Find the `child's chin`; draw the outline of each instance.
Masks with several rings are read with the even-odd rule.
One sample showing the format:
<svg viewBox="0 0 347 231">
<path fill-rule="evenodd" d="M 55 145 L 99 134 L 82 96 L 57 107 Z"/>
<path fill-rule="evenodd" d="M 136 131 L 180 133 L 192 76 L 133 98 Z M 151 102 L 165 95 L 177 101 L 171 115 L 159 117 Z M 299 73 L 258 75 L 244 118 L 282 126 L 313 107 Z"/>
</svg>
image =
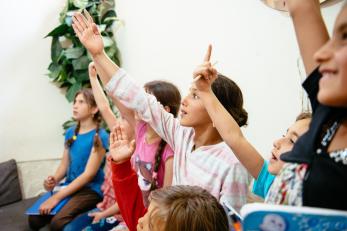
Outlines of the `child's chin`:
<svg viewBox="0 0 347 231">
<path fill-rule="evenodd" d="M 279 169 L 274 166 L 269 165 L 268 168 L 268 172 L 273 175 L 277 175 L 279 173 Z"/>
</svg>

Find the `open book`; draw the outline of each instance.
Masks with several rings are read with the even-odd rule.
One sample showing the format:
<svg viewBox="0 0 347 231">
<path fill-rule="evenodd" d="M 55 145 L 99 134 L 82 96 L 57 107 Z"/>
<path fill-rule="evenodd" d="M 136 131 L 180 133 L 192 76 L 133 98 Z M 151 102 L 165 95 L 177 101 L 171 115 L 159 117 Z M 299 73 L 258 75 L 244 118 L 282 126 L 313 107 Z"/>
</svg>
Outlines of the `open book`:
<svg viewBox="0 0 347 231">
<path fill-rule="evenodd" d="M 325 209 L 306 207 L 298 207 L 257 203 L 244 205 L 241 210 L 241 215 L 243 218 L 243 231 L 297 231 L 306 230 L 315 231 L 330 230 L 328 231 L 337 230 L 343 230 L 347 231 L 347 211 Z"/>
</svg>

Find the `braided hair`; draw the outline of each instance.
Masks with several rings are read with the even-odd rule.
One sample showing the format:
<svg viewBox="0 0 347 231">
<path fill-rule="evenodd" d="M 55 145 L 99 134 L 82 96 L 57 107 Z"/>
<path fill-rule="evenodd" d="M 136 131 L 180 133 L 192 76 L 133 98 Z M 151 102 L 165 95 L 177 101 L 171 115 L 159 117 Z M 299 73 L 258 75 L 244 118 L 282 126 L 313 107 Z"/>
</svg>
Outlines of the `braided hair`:
<svg viewBox="0 0 347 231">
<path fill-rule="evenodd" d="M 82 94 L 87 104 L 91 107 L 97 107 L 97 106 L 92 90 L 89 88 L 84 88 L 86 89 L 82 89 L 76 93 L 74 100 L 75 103 L 76 97 L 80 94 Z M 101 140 L 98 134 L 99 132 L 101 121 L 102 121 L 101 116 L 99 111 L 93 115 L 93 120 L 96 124 L 96 132 L 94 137 L 93 146 L 93 147 L 98 148 L 101 144 Z M 74 135 L 70 138 L 67 140 L 65 144 L 67 148 L 70 148 L 77 138 L 80 128 L 80 121 L 78 121 L 76 127 L 74 131 Z"/>
<path fill-rule="evenodd" d="M 171 83 L 166 81 L 156 80 L 157 81 L 152 81 L 145 84 L 144 87 L 147 92 L 154 95 L 159 102 L 164 106 L 170 108 L 170 113 L 176 117 L 178 113 L 181 101 L 181 97 L 180 93 L 178 89 L 175 85 Z M 162 159 L 162 155 L 167 143 L 162 138 L 156 151 L 154 167 L 153 169 L 151 186 L 150 191 L 156 189 L 158 185 L 158 181 L 157 176 Z"/>
</svg>

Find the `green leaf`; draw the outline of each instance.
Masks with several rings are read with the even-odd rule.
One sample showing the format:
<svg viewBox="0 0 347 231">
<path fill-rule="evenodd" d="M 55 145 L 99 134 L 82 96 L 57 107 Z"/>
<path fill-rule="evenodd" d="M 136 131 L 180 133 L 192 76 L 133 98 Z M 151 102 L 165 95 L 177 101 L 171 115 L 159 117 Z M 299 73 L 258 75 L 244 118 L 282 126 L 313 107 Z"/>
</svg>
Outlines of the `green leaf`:
<svg viewBox="0 0 347 231">
<path fill-rule="evenodd" d="M 90 61 L 87 56 L 83 56 L 78 59 L 72 60 L 72 63 L 74 70 L 81 70 L 88 69 L 88 64 L 89 66 Z"/>
<path fill-rule="evenodd" d="M 63 50 L 58 37 L 53 37 L 51 45 L 51 58 L 53 62 L 57 63 L 61 54 L 62 50 Z"/>
<path fill-rule="evenodd" d="M 89 74 L 87 69 L 85 70 L 81 70 L 75 71 L 73 75 L 74 75 L 77 81 L 82 83 L 85 82 L 89 82 Z"/>
<path fill-rule="evenodd" d="M 61 71 L 61 66 L 57 64 L 52 62 L 49 66 L 48 69 L 51 72 L 47 75 L 54 80 L 57 78 L 58 78 L 59 75 Z"/>
<path fill-rule="evenodd" d="M 67 59 L 75 59 L 79 58 L 83 55 L 84 51 L 84 48 L 78 47 L 76 48 L 69 48 L 64 51 L 64 53 Z"/>
<path fill-rule="evenodd" d="M 88 0 L 74 0 L 72 1 L 74 6 L 80 9 L 82 9 L 86 8 L 88 4 Z"/>
<path fill-rule="evenodd" d="M 114 44 L 114 40 L 108 37 L 102 36 L 103 41 L 105 49 L 106 47 L 110 47 Z"/>
<path fill-rule="evenodd" d="M 69 31 L 69 26 L 64 23 L 65 24 L 62 24 L 57 27 L 50 32 L 45 36 L 45 38 L 50 36 L 55 37 L 57 37 L 62 36 Z"/>
<path fill-rule="evenodd" d="M 66 94 L 66 97 L 69 102 L 72 102 L 73 101 L 76 94 L 82 87 L 82 84 L 80 82 L 76 82 L 78 83 L 73 84 L 68 90 Z"/>
<path fill-rule="evenodd" d="M 117 18 L 116 12 L 112 9 L 111 10 L 107 10 L 102 16 L 101 23 L 106 23 L 107 21 L 108 20 L 112 20 L 110 19 L 116 20 Z"/>
</svg>

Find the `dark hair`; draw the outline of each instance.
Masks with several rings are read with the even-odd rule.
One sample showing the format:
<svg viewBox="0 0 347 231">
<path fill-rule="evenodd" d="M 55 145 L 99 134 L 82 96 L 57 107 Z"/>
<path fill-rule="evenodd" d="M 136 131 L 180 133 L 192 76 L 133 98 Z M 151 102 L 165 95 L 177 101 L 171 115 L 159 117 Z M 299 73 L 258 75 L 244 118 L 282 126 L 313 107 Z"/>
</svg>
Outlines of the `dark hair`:
<svg viewBox="0 0 347 231">
<path fill-rule="evenodd" d="M 151 192 L 150 196 L 151 202 L 155 202 L 158 206 L 154 216 L 150 215 L 151 218 L 160 219 L 161 221 L 165 221 L 165 231 L 228 231 L 228 218 L 221 204 L 208 191 L 197 186 L 179 185 L 181 186 L 170 186 L 160 189 Z M 150 225 L 152 225 L 151 221 Z"/>
<path fill-rule="evenodd" d="M 311 119 L 312 117 L 312 113 L 308 112 L 303 112 L 301 113 L 297 116 L 295 121 L 303 120 L 304 119 Z"/>
<path fill-rule="evenodd" d="M 147 92 L 154 95 L 159 102 L 165 107 L 169 107 L 170 113 L 177 117 L 181 101 L 181 96 L 179 91 L 177 87 L 173 84 L 167 81 L 155 80 L 156 81 L 151 81 L 145 84 L 144 87 Z M 152 179 L 150 191 L 151 191 L 157 188 L 158 181 L 157 180 L 157 175 L 160 165 L 162 158 L 162 154 L 166 145 L 166 143 L 162 138 L 156 151 L 155 158 L 155 163 L 153 169 Z"/>
<path fill-rule="evenodd" d="M 97 107 L 97 106 L 92 90 L 89 88 L 84 88 L 86 89 L 82 89 L 76 93 L 74 100 L 74 104 L 75 103 L 76 97 L 80 94 L 82 94 L 87 104 L 91 107 Z M 95 147 L 99 147 L 101 143 L 101 141 L 99 135 L 98 136 L 101 120 L 101 116 L 99 111 L 96 111 L 98 112 L 94 114 L 93 119 L 96 124 L 96 133 L 95 133 L 93 146 Z M 80 129 L 80 121 L 77 121 L 77 123 L 76 127 L 74 131 L 74 135 L 70 138 L 67 140 L 65 145 L 69 148 L 73 144 L 76 139 Z"/>
<path fill-rule="evenodd" d="M 212 86 L 212 90 L 218 99 L 224 107 L 230 114 L 235 120 L 240 127 L 247 125 L 248 117 L 248 113 L 243 107 L 243 96 L 241 90 L 235 82 L 223 75 L 218 73 L 218 78 L 213 82 Z"/>
</svg>

